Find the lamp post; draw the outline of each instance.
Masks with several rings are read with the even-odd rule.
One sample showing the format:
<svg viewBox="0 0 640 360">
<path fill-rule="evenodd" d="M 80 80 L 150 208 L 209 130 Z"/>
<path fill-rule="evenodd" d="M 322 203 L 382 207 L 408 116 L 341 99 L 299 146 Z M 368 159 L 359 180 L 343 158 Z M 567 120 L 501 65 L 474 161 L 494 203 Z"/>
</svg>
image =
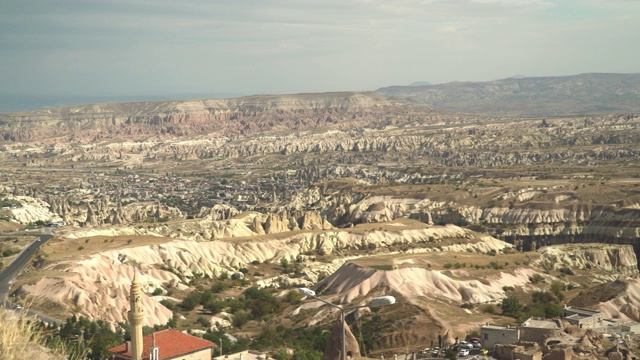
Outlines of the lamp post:
<svg viewBox="0 0 640 360">
<path fill-rule="evenodd" d="M 369 303 L 365 305 L 361 305 L 345 307 L 332 303 L 317 296 L 316 295 L 315 291 L 308 288 L 299 288 L 299 292 L 304 295 L 318 300 L 326 304 L 339 310 L 341 314 L 342 326 L 342 360 L 346 360 L 346 349 L 345 320 L 345 315 L 346 311 L 360 308 L 369 307 L 378 307 L 390 305 L 395 304 L 396 300 L 394 296 L 385 296 L 373 298 Z"/>
</svg>

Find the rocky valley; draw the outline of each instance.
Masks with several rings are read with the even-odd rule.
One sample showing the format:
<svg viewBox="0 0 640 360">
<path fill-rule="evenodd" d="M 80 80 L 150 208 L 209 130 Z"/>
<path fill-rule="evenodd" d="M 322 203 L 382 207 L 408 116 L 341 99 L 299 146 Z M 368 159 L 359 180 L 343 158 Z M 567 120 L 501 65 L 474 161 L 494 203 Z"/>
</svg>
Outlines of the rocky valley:
<svg viewBox="0 0 640 360">
<path fill-rule="evenodd" d="M 397 90 L 366 93 L 334 93 L 205 100 L 87 105 L 0 116 L 0 235 L 5 267 L 22 248 L 16 236 L 28 237 L 30 228 L 50 226 L 55 236 L 42 245 L 11 286 L 12 299 L 32 299 L 34 310 L 62 320 L 74 314 L 104 321 L 115 327 L 126 320 L 129 289 L 134 272 L 139 272 L 148 327 L 178 320 L 178 326 L 201 329 L 222 328 L 238 336 L 254 337 L 266 326 L 284 324 L 291 327 L 330 324 L 337 314 L 315 302 L 294 300 L 291 291 L 305 286 L 338 304 L 363 304 L 373 296 L 393 294 L 399 304 L 372 314 L 361 312 L 349 324 L 378 315 L 395 319 L 395 324 L 362 341 L 373 355 L 416 350 L 448 331 L 462 338 L 486 323 L 513 323 L 501 306 L 508 297 L 530 302 L 534 293 L 555 291 L 555 301 L 599 310 L 612 320 L 640 321 L 640 296 L 637 261 L 640 250 L 640 113 L 592 114 L 539 110 L 544 117 L 517 118 L 479 109 L 478 115 L 440 111 L 440 102 L 417 101 Z M 275 313 L 238 324 L 245 308 L 178 307 L 196 291 L 226 283 L 220 297 L 237 298 L 249 287 L 269 290 L 286 304 Z"/>
</svg>

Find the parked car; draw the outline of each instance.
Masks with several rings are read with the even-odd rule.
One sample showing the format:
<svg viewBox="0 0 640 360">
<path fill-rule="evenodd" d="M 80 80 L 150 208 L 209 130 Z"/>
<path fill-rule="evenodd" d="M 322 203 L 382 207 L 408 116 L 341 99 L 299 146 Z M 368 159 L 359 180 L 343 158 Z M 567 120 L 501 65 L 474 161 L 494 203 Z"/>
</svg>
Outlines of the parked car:
<svg viewBox="0 0 640 360">
<path fill-rule="evenodd" d="M 433 357 L 434 356 L 438 355 L 439 351 L 440 353 L 440 349 L 439 347 L 435 347 L 432 352 Z"/>
<path fill-rule="evenodd" d="M 481 348 L 482 344 L 478 341 L 474 341 L 476 340 L 470 342 L 473 346 L 475 348 Z"/>
<path fill-rule="evenodd" d="M 468 342 L 464 341 L 460 341 L 458 344 L 458 348 L 461 349 L 473 349 L 474 347 L 474 345 Z"/>
<path fill-rule="evenodd" d="M 467 349 L 461 349 L 458 354 L 458 356 L 462 357 L 470 355 L 469 354 L 469 350 Z"/>
</svg>

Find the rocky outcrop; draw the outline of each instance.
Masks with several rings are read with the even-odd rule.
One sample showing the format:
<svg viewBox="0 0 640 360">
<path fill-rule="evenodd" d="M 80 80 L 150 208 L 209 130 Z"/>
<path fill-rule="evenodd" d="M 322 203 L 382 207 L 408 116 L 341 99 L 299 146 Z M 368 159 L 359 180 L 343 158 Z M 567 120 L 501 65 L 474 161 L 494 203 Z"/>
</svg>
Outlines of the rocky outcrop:
<svg viewBox="0 0 640 360">
<path fill-rule="evenodd" d="M 142 201 L 123 205 L 121 200 L 117 200 L 113 203 L 108 196 L 99 197 L 87 194 L 85 198 L 89 199 L 84 204 L 73 201 L 71 197 L 46 195 L 42 197 L 49 204 L 52 211 L 68 224 L 83 226 L 97 226 L 127 224 L 146 222 L 153 222 L 166 221 L 169 219 L 177 219 L 185 217 L 179 209 L 159 204 L 160 203 Z"/>
<path fill-rule="evenodd" d="M 548 270 L 579 269 L 596 269 L 608 271 L 617 274 L 628 274 L 626 275 L 638 274 L 638 261 L 635 253 L 633 247 L 629 245 L 615 246 L 604 244 L 575 244 L 571 245 L 561 245 L 549 247 L 544 247 L 538 251 L 543 255 L 535 264 L 539 267 Z"/>
<path fill-rule="evenodd" d="M 457 303 L 483 303 L 495 301 L 504 298 L 503 286 L 523 286 L 529 282 L 529 276 L 535 273 L 533 270 L 525 268 L 518 269 L 513 273 L 501 273 L 492 277 L 490 283 L 477 280 L 462 280 L 445 272 L 422 268 L 410 267 L 386 271 L 360 267 L 351 263 L 346 263 L 329 277 L 320 282 L 317 286 L 318 291 L 325 291 L 330 294 L 335 294 L 337 299 L 341 303 L 348 303 L 360 296 L 366 296 L 370 291 L 378 286 L 383 286 L 402 294 L 409 300 L 417 303 L 421 297 L 453 301 Z"/>
<path fill-rule="evenodd" d="M 601 242 L 633 245 L 638 254 L 640 246 L 635 240 L 640 236 L 640 208 L 634 198 L 628 198 L 623 205 L 617 202 L 609 205 L 578 205 L 572 194 L 561 190 L 556 194 L 552 193 L 553 189 L 529 190 L 524 189 L 516 194 L 504 193 L 495 197 L 499 200 L 516 202 L 511 207 L 497 205 L 486 207 L 466 205 L 452 201 L 437 201 L 427 198 L 394 197 L 390 196 L 370 196 L 354 194 L 343 194 L 322 198 L 317 202 L 324 210 L 329 220 L 336 224 L 353 223 L 384 222 L 399 218 L 414 218 L 426 223 L 445 224 L 449 223 L 461 226 L 482 226 L 499 238 L 515 244 L 520 250 L 530 251 L 549 244 Z"/>
<path fill-rule="evenodd" d="M 23 224 L 35 223 L 39 221 L 42 222 L 59 221 L 62 219 L 56 213 L 51 211 L 49 204 L 39 199 L 28 196 L 15 196 L 11 195 L 6 198 L 19 202 L 21 206 L 12 207 L 4 210 L 2 215 L 5 215 L 11 219 Z"/>
<path fill-rule="evenodd" d="M 362 248 L 383 249 L 399 243 L 413 244 L 425 251 L 498 252 L 511 246 L 503 242 L 455 226 L 435 227 L 402 231 L 400 225 L 398 231 L 361 234 L 338 230 L 322 231 L 306 231 L 275 238 L 264 235 L 251 241 L 212 241 L 202 242 L 179 240 L 165 242 L 159 239 L 158 244 L 101 252 L 84 259 L 75 259 L 48 264 L 41 270 L 46 273 L 55 270 L 58 276 L 45 275 L 31 285 L 23 285 L 20 291 L 61 303 L 69 307 L 78 306 L 82 308 L 82 315 L 114 323 L 125 320 L 128 289 L 134 268 L 138 270 L 143 291 L 150 294 L 156 289 L 184 288 L 190 279 L 197 276 L 217 277 L 223 273 L 232 274 L 243 268 L 252 268 L 252 263 L 279 263 L 283 258 L 292 263 L 300 261 L 306 265 L 301 269 L 302 275 L 295 278 L 284 276 L 260 280 L 257 286 L 289 286 L 308 287 L 317 282 L 320 276 L 326 276 L 336 271 L 348 258 L 341 258 L 329 263 L 316 262 L 305 254 L 314 253 L 327 255 L 339 254 L 348 249 Z M 171 316 L 171 312 L 151 297 L 146 297 L 143 303 L 149 316 L 147 325 L 164 324 Z M 85 230 L 67 235 L 71 238 L 85 237 L 93 234 L 99 236 L 125 234 L 152 235 L 148 229 L 121 229 L 122 233 L 114 233 L 114 229 L 99 229 Z M 452 241 L 455 245 L 442 246 L 445 240 Z"/>
<path fill-rule="evenodd" d="M 361 355 L 358 342 L 347 323 L 343 323 L 342 319 L 337 319 L 333 324 L 329 338 L 321 360 L 341 360 L 345 358 L 342 354 L 343 344 L 342 346 L 343 336 L 343 325 L 344 327 L 344 340 L 345 342 L 344 347 L 347 351 L 347 355 L 352 359 L 361 357 Z"/>
</svg>

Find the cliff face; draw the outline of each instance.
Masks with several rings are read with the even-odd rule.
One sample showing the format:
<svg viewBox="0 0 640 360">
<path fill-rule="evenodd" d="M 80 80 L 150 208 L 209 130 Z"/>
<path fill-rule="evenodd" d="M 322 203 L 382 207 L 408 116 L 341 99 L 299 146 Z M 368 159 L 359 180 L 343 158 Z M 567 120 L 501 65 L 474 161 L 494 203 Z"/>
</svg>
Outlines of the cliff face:
<svg viewBox="0 0 640 360">
<path fill-rule="evenodd" d="M 626 197 L 624 202 L 616 201 L 607 205 L 581 204 L 575 193 L 567 191 L 564 186 L 557 189 L 548 189 L 521 191 L 517 193 L 489 191 L 495 199 L 505 202 L 510 202 L 510 206 L 484 204 L 468 205 L 473 199 L 463 198 L 458 201 L 442 201 L 436 198 L 423 198 L 380 196 L 369 196 L 361 194 L 345 194 L 329 197 L 322 197 L 317 203 L 323 208 L 327 218 L 332 224 L 382 222 L 400 218 L 413 218 L 429 224 L 454 224 L 460 226 L 467 226 L 489 232 L 496 237 L 514 244 L 521 250 L 528 251 L 547 245 L 570 243 L 601 242 L 619 244 L 631 244 L 639 253 L 640 245 L 635 241 L 640 235 L 640 204 L 635 197 Z"/>
<path fill-rule="evenodd" d="M 255 96 L 232 99 L 219 99 L 83 105 L 25 113 L 0 115 L 0 140 L 11 141 L 34 141 L 49 143 L 46 139 L 57 138 L 84 143 L 121 136 L 129 138 L 167 137 L 206 133 L 211 132 L 218 136 L 248 135 L 266 131 L 280 131 L 321 126 L 345 119 L 370 122 L 371 116 L 384 107 L 400 104 L 375 93 L 327 93 L 272 96 Z"/>
</svg>

